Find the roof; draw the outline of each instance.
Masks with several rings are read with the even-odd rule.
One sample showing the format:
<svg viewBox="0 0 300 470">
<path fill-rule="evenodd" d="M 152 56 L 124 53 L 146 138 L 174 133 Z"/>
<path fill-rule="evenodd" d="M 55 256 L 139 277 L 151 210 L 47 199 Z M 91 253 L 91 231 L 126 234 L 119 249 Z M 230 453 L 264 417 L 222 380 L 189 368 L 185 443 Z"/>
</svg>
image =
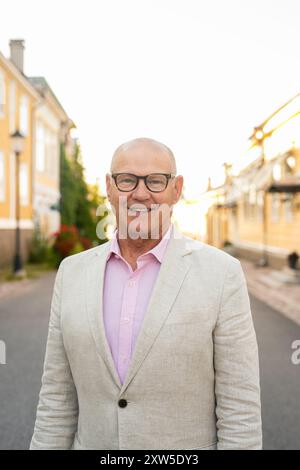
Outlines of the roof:
<svg viewBox="0 0 300 470">
<path fill-rule="evenodd" d="M 33 85 L 38 92 L 44 97 L 48 91 L 54 100 L 67 119 L 69 119 L 67 114 L 62 105 L 54 93 L 52 89 L 44 77 L 40 76 L 38 77 L 28 77 L 29 82 Z"/>
<path fill-rule="evenodd" d="M 273 179 L 273 172 L 275 165 L 279 164 L 286 159 L 287 155 L 285 154 L 281 154 L 275 158 L 269 161 L 265 162 L 263 166 L 258 170 L 254 178 L 251 183 L 255 186 L 256 190 L 267 190 L 274 180 Z"/>
<path fill-rule="evenodd" d="M 33 98 L 34 98 L 38 101 L 40 98 L 38 93 L 33 85 L 25 75 L 16 67 L 12 61 L 8 59 L 0 52 L 0 64 L 3 63 L 14 77 L 23 85 L 27 92 L 31 94 Z"/>
<path fill-rule="evenodd" d="M 278 192 L 293 193 L 300 192 L 300 176 L 293 176 L 295 177 L 291 177 L 281 180 L 282 181 L 272 183 L 268 190 L 270 192 Z"/>
</svg>

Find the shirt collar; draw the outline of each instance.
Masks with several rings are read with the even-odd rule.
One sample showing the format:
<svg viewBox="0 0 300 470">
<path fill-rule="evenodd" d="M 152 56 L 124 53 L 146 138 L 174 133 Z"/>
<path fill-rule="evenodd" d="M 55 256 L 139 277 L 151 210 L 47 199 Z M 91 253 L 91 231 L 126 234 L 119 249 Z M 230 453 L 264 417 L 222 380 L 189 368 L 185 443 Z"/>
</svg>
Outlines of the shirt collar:
<svg viewBox="0 0 300 470">
<path fill-rule="evenodd" d="M 154 255 L 159 262 L 161 263 L 168 243 L 172 233 L 173 233 L 173 224 L 170 224 L 168 229 L 158 244 L 153 248 L 139 257 L 140 258 L 150 254 Z M 108 254 L 107 261 L 113 253 L 117 256 L 122 257 L 119 245 L 117 236 L 119 231 L 116 229 L 113 234 L 110 247 Z"/>
</svg>

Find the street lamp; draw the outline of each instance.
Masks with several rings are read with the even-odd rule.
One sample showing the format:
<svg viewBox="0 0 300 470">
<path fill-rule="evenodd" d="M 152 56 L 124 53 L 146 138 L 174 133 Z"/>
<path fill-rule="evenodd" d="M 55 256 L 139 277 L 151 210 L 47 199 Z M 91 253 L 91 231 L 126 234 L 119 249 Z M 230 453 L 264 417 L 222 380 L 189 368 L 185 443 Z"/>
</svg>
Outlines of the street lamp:
<svg viewBox="0 0 300 470">
<path fill-rule="evenodd" d="M 20 155 L 24 149 L 24 136 L 17 129 L 11 136 L 12 150 L 15 155 L 15 169 L 16 201 L 16 225 L 15 248 L 15 254 L 13 262 L 13 271 L 16 276 L 25 274 L 24 273 L 21 256 L 20 241 L 20 229 L 19 225 L 20 217 L 20 204 L 19 195 L 20 193 L 19 188 L 20 184 L 19 177 Z"/>
<path fill-rule="evenodd" d="M 269 265 L 267 246 L 268 242 L 268 230 L 267 207 L 267 192 L 264 188 L 263 193 L 263 251 L 262 256 L 258 262 L 258 266 L 265 267 Z M 264 132 L 263 127 L 256 127 L 253 133 L 253 137 L 256 144 L 260 146 L 261 152 L 261 165 L 262 167 L 265 163 L 264 139 L 269 136 Z"/>
<path fill-rule="evenodd" d="M 262 129 L 260 128 L 256 128 L 254 134 L 255 139 L 259 142 L 259 143 L 263 141 L 264 137 L 264 133 Z"/>
</svg>

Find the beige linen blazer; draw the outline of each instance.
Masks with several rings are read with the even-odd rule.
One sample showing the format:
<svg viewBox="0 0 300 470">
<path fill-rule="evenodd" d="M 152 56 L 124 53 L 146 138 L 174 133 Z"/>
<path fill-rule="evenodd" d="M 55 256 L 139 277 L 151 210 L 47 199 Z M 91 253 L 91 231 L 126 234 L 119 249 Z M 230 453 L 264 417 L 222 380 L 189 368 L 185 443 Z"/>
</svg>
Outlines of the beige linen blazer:
<svg viewBox="0 0 300 470">
<path fill-rule="evenodd" d="M 57 273 L 53 293 L 43 375 L 34 431 L 29 449 L 107 449 L 111 450 L 152 449 L 262 449 L 262 441 L 258 351 L 245 278 L 239 261 L 221 250 L 183 236 L 176 228 L 167 247 L 138 338 L 126 379 L 121 385 L 105 334 L 102 306 L 102 292 L 105 266 L 110 242 L 64 259 Z M 121 398 L 127 400 L 127 406 L 121 408 L 118 403 Z"/>
</svg>

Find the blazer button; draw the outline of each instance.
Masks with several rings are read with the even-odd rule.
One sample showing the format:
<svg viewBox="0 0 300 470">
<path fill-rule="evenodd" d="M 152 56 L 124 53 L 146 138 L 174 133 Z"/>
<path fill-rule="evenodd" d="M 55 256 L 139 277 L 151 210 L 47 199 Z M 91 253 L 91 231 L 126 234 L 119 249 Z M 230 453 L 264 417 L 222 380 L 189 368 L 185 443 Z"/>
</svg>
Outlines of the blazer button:
<svg viewBox="0 0 300 470">
<path fill-rule="evenodd" d="M 118 402 L 119 407 L 124 408 L 127 406 L 127 400 L 125 399 L 120 399 Z"/>
</svg>

